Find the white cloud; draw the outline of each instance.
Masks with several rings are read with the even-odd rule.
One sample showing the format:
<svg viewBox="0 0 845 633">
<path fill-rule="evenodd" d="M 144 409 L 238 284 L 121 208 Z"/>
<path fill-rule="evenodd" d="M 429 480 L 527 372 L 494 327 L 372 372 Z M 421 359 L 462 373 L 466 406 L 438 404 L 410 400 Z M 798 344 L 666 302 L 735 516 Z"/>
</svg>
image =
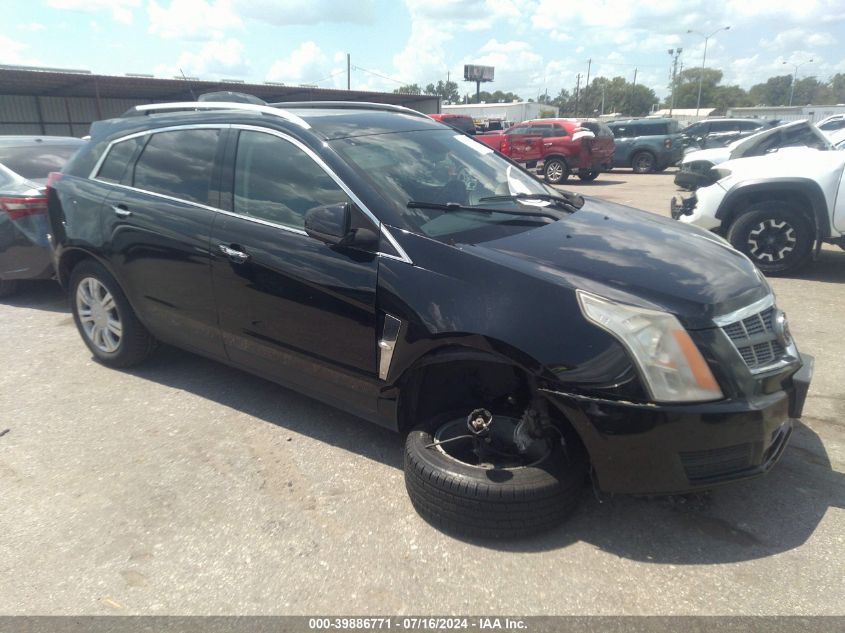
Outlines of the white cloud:
<svg viewBox="0 0 845 633">
<path fill-rule="evenodd" d="M 365 24 L 375 21 L 375 0 L 360 0 L 344 2 L 333 0 L 234 0 L 234 7 L 240 15 L 279 26 L 327 23 L 354 23 Z"/>
<path fill-rule="evenodd" d="M 35 32 L 44 30 L 46 28 L 44 24 L 39 23 L 35 22 L 19 24 L 15 26 L 15 31 Z"/>
<path fill-rule="evenodd" d="M 247 75 L 250 65 L 244 54 L 244 45 L 239 40 L 232 38 L 213 40 L 204 44 L 197 50 L 186 51 L 182 52 L 175 66 L 165 65 L 156 68 L 155 74 L 165 76 L 179 76 L 181 70 L 185 75 L 206 78 L 210 76 L 222 78 L 242 78 Z"/>
<path fill-rule="evenodd" d="M 150 22 L 149 32 L 165 38 L 175 38 L 189 40 L 206 40 L 219 39 L 228 31 L 242 27 L 242 20 L 233 10 L 230 0 L 219 0 L 210 2 L 206 0 L 174 0 L 167 6 L 162 6 L 154 0 L 148 3 L 148 14 Z"/>
<path fill-rule="evenodd" d="M 133 10 L 141 4 L 141 0 L 48 0 L 47 5 L 53 8 L 88 12 L 101 13 L 110 11 L 114 20 L 126 24 L 132 23 L 133 19 Z"/>
<path fill-rule="evenodd" d="M 763 48 L 779 52 L 791 51 L 800 46 L 824 47 L 834 45 L 837 41 L 835 37 L 829 33 L 825 32 L 816 32 L 807 30 L 800 28 L 792 28 L 780 32 L 772 39 L 762 39 L 759 45 Z"/>
<path fill-rule="evenodd" d="M 9 64 L 34 65 L 39 63 L 27 57 L 26 52 L 30 47 L 29 45 L 22 43 L 0 34 L 0 63 Z"/>
<path fill-rule="evenodd" d="M 313 41 L 305 41 L 287 57 L 277 60 L 271 66 L 265 78 L 269 81 L 278 81 L 291 84 L 299 84 L 319 81 L 333 73 L 328 55 Z"/>
</svg>

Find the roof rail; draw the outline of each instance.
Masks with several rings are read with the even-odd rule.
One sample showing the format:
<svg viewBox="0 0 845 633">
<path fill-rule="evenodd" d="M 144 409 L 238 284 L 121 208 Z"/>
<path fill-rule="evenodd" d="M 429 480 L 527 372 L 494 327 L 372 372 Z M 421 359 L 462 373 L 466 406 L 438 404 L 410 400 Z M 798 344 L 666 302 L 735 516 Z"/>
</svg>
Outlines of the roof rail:
<svg viewBox="0 0 845 633">
<path fill-rule="evenodd" d="M 300 117 L 276 107 L 244 103 L 226 102 L 183 102 L 141 105 L 135 107 L 124 113 L 123 117 L 146 115 L 157 111 L 192 110 L 238 110 L 254 112 L 279 117 L 306 129 L 310 129 L 310 125 Z"/>
<path fill-rule="evenodd" d="M 346 101 L 302 101 L 300 102 L 280 102 L 268 104 L 275 107 L 280 107 L 292 109 L 323 108 L 356 109 L 376 110 L 398 112 L 420 117 L 427 118 L 427 115 L 415 110 L 399 105 L 368 102 Z"/>
</svg>

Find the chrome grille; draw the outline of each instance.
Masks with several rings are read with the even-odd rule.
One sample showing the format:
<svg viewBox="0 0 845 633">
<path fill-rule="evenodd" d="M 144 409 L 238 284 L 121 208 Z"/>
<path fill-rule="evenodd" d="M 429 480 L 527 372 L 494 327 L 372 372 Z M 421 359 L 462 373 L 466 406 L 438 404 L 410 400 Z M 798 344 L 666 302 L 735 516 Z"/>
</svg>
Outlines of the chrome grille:
<svg viewBox="0 0 845 633">
<path fill-rule="evenodd" d="M 770 306 L 759 312 L 733 322 L 722 325 L 722 329 L 732 342 L 748 367 L 753 370 L 766 367 L 782 359 L 786 354 L 786 350 L 778 340 L 773 328 L 773 317 L 775 310 L 774 306 Z"/>
</svg>

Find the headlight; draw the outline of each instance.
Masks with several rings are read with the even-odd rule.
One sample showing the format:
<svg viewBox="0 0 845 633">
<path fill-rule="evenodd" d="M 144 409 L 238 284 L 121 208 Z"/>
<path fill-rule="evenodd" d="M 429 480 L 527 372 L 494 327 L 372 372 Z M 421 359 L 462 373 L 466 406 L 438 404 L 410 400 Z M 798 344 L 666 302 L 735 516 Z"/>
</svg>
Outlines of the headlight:
<svg viewBox="0 0 845 633">
<path fill-rule="evenodd" d="M 582 311 L 586 318 L 617 338 L 631 353 L 652 398 L 659 402 L 680 402 L 709 401 L 721 399 L 723 395 L 709 367 L 687 332 L 673 315 L 667 313 L 621 304 L 578 290 L 577 295 Z"/>
</svg>

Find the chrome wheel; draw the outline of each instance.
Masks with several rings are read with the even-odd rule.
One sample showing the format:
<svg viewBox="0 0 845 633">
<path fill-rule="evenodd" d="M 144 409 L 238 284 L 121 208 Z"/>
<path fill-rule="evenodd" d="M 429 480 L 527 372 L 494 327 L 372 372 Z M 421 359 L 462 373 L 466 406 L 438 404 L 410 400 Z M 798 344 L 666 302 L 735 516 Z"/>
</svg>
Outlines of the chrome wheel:
<svg viewBox="0 0 845 633">
<path fill-rule="evenodd" d="M 797 242 L 794 228 L 785 220 L 768 219 L 761 222 L 749 231 L 747 240 L 750 254 L 757 260 L 770 262 L 781 261 L 790 255 L 795 249 Z"/>
<path fill-rule="evenodd" d="M 545 172 L 547 179 L 551 182 L 558 182 L 564 177 L 564 165 L 559 161 L 555 160 L 550 162 L 546 167 Z"/>
<path fill-rule="evenodd" d="M 78 284 L 75 298 L 78 318 L 84 333 L 91 343 L 100 351 L 106 353 L 113 353 L 117 351 L 120 345 L 123 329 L 119 312 L 113 296 L 101 282 L 93 277 L 85 277 Z"/>
</svg>

